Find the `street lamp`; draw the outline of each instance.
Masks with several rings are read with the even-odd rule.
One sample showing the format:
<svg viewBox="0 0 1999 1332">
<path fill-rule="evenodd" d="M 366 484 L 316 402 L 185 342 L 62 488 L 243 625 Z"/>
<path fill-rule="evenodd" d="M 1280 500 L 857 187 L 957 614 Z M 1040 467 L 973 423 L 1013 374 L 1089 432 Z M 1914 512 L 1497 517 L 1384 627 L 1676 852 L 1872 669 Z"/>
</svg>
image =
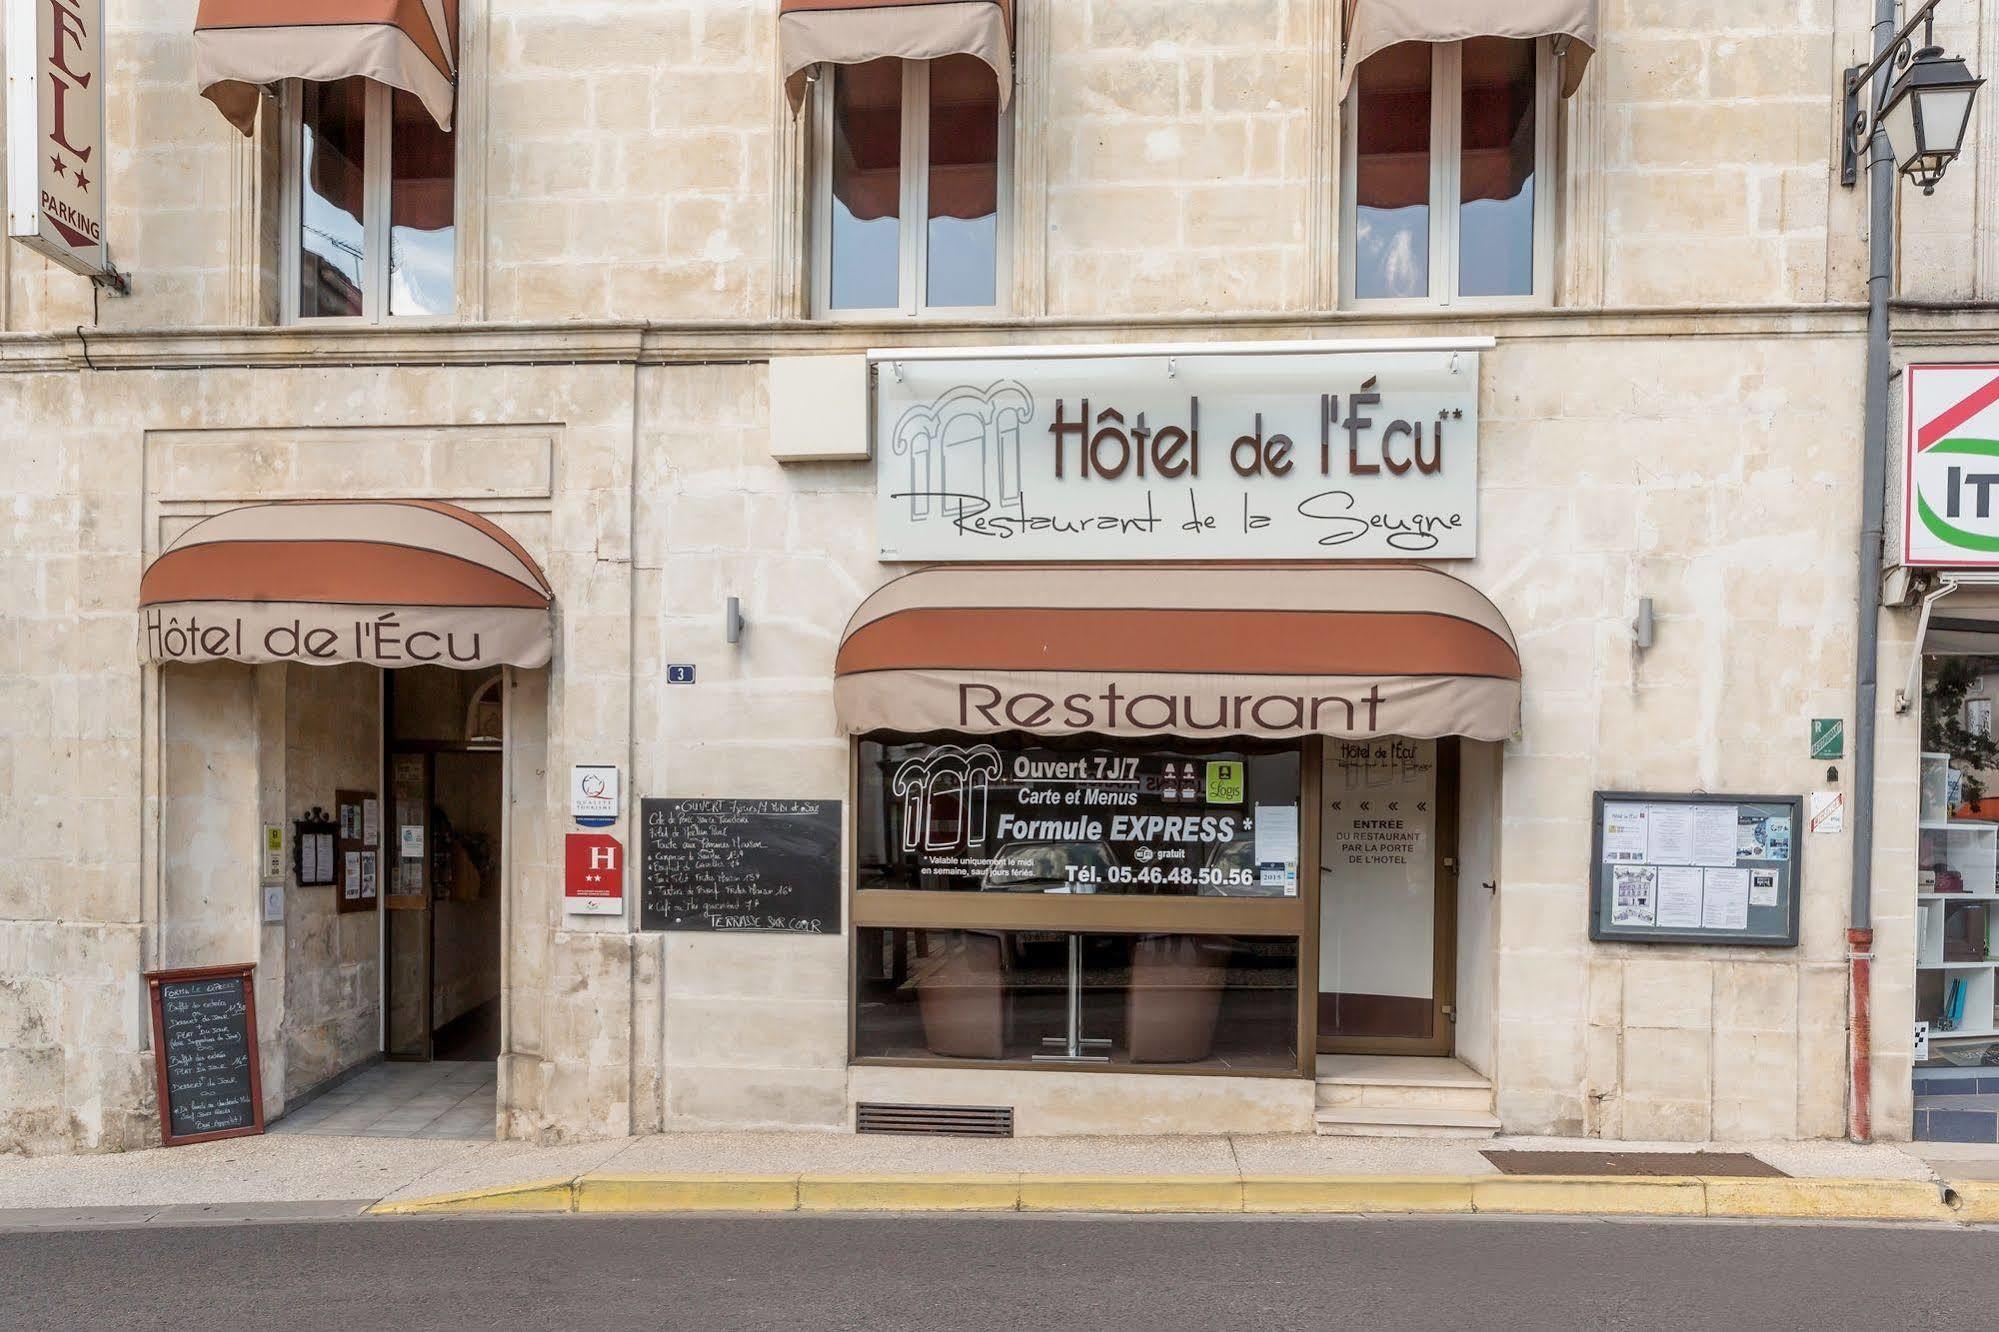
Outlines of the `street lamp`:
<svg viewBox="0 0 1999 1332">
<path fill-rule="evenodd" d="M 1877 128 L 1885 135 L 1898 172 L 1932 195 L 1949 163 L 1960 154 L 1975 97 L 1984 80 L 1971 74 L 1962 58 L 1950 55 L 1934 44 L 1934 11 L 1940 0 L 1928 0 L 1869 64 L 1848 69 L 1845 78 L 1845 133 L 1841 182 L 1848 187 L 1855 185 L 1859 159 Z M 1888 63 L 1902 72 L 1879 95 L 1871 112 L 1861 110 L 1860 99 L 1870 80 Z M 1912 33 L 1919 22 L 1924 26 L 1924 47 L 1914 49 Z"/>
</svg>

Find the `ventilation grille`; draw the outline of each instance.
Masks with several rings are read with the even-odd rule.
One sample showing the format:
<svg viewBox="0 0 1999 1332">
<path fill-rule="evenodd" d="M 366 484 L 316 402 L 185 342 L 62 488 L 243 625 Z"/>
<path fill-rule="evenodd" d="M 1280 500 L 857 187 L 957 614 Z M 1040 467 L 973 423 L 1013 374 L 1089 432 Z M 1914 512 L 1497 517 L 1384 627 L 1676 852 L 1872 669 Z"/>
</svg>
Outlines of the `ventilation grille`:
<svg viewBox="0 0 1999 1332">
<path fill-rule="evenodd" d="M 881 1134 L 1013 1137 L 1013 1107 L 994 1107 L 869 1103 L 859 1103 L 856 1107 L 856 1133 Z"/>
</svg>

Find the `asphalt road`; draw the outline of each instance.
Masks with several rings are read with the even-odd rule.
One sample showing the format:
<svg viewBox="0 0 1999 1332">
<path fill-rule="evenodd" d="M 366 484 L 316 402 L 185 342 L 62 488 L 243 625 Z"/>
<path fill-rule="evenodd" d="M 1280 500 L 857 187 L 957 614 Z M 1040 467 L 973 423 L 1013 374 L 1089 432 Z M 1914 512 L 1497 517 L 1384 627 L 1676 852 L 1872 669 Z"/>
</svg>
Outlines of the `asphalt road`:
<svg viewBox="0 0 1999 1332">
<path fill-rule="evenodd" d="M 1276 1328 L 1869 1328 L 1990 1326 L 1999 1230 L 1494 1219 L 921 1218 L 778 1218 L 385 1219 L 338 1223 L 170 1226 L 0 1234 L 0 1320 L 6 1327 L 371 1329 L 562 1328 L 1047 1329 L 1051 1332 L 1103 1329 Z"/>
</svg>

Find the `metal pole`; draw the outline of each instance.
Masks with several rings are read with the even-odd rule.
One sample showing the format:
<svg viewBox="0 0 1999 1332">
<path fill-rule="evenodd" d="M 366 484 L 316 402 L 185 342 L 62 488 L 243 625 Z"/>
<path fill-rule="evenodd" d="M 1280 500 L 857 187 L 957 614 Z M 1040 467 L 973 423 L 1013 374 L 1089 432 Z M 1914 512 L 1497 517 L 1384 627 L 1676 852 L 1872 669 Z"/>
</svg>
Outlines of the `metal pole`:
<svg viewBox="0 0 1999 1332">
<path fill-rule="evenodd" d="M 1887 416 L 1892 366 L 1888 304 L 1892 277 L 1894 166 L 1879 123 L 1870 126 L 1868 173 L 1868 313 L 1863 415 L 1862 519 L 1859 544 L 1853 782 L 1854 806 L 1849 944 L 1850 1062 L 1849 1137 L 1860 1143 L 1871 1140 L 1871 905 L 1880 588 L 1884 533 Z M 1896 0 L 1874 0 L 1873 49 L 1877 57 L 1887 50 L 1896 32 Z M 1868 92 L 1871 105 L 1878 106 L 1886 82 L 1892 77 L 1891 62 L 1884 61 L 1875 73 L 1876 87 Z"/>
</svg>

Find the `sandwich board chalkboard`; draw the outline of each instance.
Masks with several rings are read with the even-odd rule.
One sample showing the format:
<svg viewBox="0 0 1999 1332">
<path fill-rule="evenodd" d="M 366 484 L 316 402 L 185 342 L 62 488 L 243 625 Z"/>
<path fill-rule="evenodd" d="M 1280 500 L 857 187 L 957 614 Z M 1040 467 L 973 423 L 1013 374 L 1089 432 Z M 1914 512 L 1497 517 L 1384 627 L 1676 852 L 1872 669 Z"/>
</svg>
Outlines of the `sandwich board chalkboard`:
<svg viewBox="0 0 1999 1332">
<path fill-rule="evenodd" d="M 841 802 L 787 799 L 648 799 L 641 801 L 641 929 L 651 931 L 764 932 L 833 935 L 840 933 Z"/>
<path fill-rule="evenodd" d="M 173 1146 L 263 1133 L 264 1129 L 252 963 L 146 972 L 163 1143 Z"/>
</svg>

